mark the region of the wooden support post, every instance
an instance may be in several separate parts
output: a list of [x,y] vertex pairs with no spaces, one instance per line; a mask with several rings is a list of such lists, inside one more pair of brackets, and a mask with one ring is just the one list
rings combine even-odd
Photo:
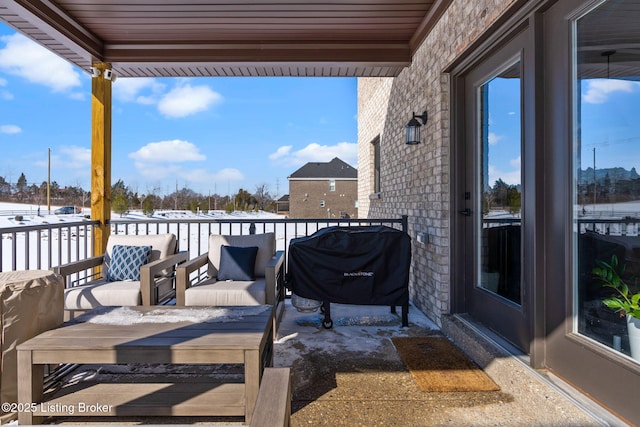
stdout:
[[[246,349],[244,353],[245,392],[245,423],[250,425],[253,414],[258,394],[262,374],[262,370],[260,366],[261,362],[261,351]],[[271,340],[272,338],[271,334],[268,334],[267,339]]]
[[94,255],[100,255],[104,253],[109,235],[109,224],[111,209],[111,151],[112,95],[112,79],[105,79],[105,70],[111,70],[111,65],[103,63],[96,63],[92,66],[99,71],[99,75],[92,78],[92,144],[91,167],[91,218],[100,222],[99,226],[94,229]]

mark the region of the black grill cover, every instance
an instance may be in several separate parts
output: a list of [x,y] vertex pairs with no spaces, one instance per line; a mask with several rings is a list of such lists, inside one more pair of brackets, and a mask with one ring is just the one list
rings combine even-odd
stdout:
[[287,287],[295,294],[304,298],[346,304],[371,305],[399,305],[408,304],[409,300],[408,286],[411,255],[411,239],[407,233],[387,226],[371,226],[341,227],[337,226],[324,228],[309,236],[292,239],[289,247]]

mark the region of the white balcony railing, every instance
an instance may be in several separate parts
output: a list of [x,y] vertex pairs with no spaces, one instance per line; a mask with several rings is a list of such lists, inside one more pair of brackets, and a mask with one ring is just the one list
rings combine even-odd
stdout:
[[[332,226],[351,226],[384,225],[407,230],[407,217],[392,219],[270,219],[217,219],[205,218],[128,220],[120,219],[110,220],[112,234],[132,234],[136,235],[171,233],[176,234],[180,251],[188,251],[191,259],[208,251],[208,235],[213,234],[225,234],[236,235],[275,232],[277,249],[287,251],[291,239],[310,235],[322,228]],[[95,221],[84,221],[0,228],[0,271],[8,271],[38,269],[50,269],[70,262],[84,259],[93,255],[93,228],[99,224]]]

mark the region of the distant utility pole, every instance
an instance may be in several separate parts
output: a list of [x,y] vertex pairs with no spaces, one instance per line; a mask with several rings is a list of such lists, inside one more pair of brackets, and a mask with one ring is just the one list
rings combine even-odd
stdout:
[[597,185],[596,174],[596,147],[594,147],[593,150],[593,165],[594,185],[594,193],[593,198],[594,208],[593,210],[595,214],[596,204],[596,196],[597,192],[596,189]]
[[177,210],[178,208],[178,182],[176,179],[176,191],[175,189],[176,195],[174,201],[174,210]]
[[48,212],[50,215],[51,211],[50,190],[50,182],[51,176],[50,178],[51,160],[51,150],[49,147],[48,152],[48,167],[47,188],[47,200]]

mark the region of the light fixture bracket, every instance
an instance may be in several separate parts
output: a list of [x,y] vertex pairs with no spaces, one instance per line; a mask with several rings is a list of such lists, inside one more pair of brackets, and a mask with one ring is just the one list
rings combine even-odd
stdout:
[[414,111],[413,114],[413,119],[419,118],[422,122],[422,125],[426,125],[428,118],[428,116],[427,111],[423,111],[423,113],[418,115]]

